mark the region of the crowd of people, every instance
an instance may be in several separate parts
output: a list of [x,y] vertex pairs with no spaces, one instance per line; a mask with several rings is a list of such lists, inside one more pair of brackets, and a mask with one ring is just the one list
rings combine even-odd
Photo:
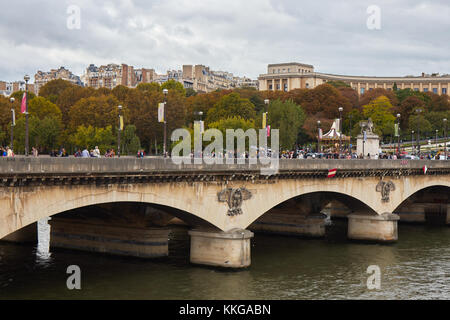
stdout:
[[[307,149],[297,149],[295,150],[282,150],[279,154],[279,159],[385,159],[392,160],[405,159],[444,160],[445,156],[443,152],[432,153],[423,153],[419,156],[409,154],[404,152],[400,154],[392,153],[387,153],[360,155],[345,149],[342,153],[334,151],[320,153]],[[107,149],[103,156],[98,146],[90,150],[86,147],[82,149],[78,148],[72,156],[79,158],[115,158],[116,154],[114,149]],[[213,153],[205,155],[202,151],[198,154],[191,153],[189,157],[194,158],[212,157],[213,158],[244,158],[248,159],[250,155],[248,151],[241,153],[233,152]],[[52,150],[49,155],[52,157],[70,157],[64,146],[58,150]],[[0,157],[14,157],[15,155],[12,149],[8,146],[4,147],[0,146]],[[144,149],[139,149],[136,154],[136,158],[144,158],[146,154]],[[37,148],[33,147],[30,156],[37,157],[39,154]],[[256,149],[256,157],[258,158],[262,155],[260,151]],[[271,157],[271,151],[269,148],[266,157]],[[166,153],[166,157],[171,157],[170,153]],[[450,159],[450,152],[447,158]]]

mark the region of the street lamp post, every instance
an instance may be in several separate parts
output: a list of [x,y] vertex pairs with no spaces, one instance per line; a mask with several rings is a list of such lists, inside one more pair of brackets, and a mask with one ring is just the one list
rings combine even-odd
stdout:
[[440,130],[436,129],[435,132],[435,144],[437,152],[439,151],[438,144],[437,146],[438,135],[438,131]]
[[164,122],[164,142],[163,149],[164,157],[168,156],[167,155],[166,148],[166,130],[167,124],[166,117],[167,99],[168,89],[163,89],[164,99],[164,116],[163,114]]
[[339,159],[341,158],[342,148],[342,114],[343,108],[341,107],[338,108],[340,116],[339,125]]
[[25,111],[26,119],[25,138],[25,156],[28,156],[29,148],[29,124],[28,105],[28,82],[30,79],[30,78],[27,74],[26,76],[25,74],[24,79],[26,83],[26,107]]
[[11,145],[10,143],[11,151],[15,150],[13,148],[13,143],[14,137],[13,139],[14,134],[15,118],[15,112],[13,106],[15,100],[14,97],[12,97],[10,98],[11,106],[11,117],[12,115],[11,122]]
[[119,115],[118,124],[118,156],[120,159],[121,144],[121,140],[120,142],[121,136],[121,115],[122,105],[119,105],[118,108]]
[[411,154],[413,153],[414,145],[414,130],[412,130],[411,133]]
[[398,122],[397,123],[397,132],[398,142],[398,146],[397,153],[399,157],[400,155],[400,118],[401,116],[399,112],[397,115]]
[[418,114],[417,119],[417,143],[418,145],[417,150],[418,156],[420,159],[420,114],[422,111],[422,109],[416,109],[416,113]]
[[265,99],[264,101],[265,107],[265,114],[266,120],[265,127],[263,128],[267,128],[267,121],[268,109],[270,101],[269,99]]
[[318,145],[317,152],[320,153],[320,129],[321,121],[319,120],[317,121],[318,129]]
[[447,137],[448,139],[447,134],[447,119],[445,118],[443,119],[444,125],[444,138],[445,138],[444,142],[444,146],[445,160],[447,160]]

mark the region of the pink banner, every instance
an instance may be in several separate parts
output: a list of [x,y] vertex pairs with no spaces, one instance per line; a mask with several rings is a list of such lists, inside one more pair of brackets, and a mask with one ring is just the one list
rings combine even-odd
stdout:
[[26,102],[27,96],[26,98],[26,94],[25,92],[22,99],[21,108],[21,113],[25,113],[27,111],[26,108]]

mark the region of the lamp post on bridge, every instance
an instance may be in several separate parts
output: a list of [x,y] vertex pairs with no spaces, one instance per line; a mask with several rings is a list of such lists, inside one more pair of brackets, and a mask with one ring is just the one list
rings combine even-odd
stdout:
[[12,97],[10,98],[11,106],[11,140],[10,147],[12,152],[14,150],[13,147],[14,135],[15,117],[15,112],[13,106],[15,99],[16,98]]
[[166,117],[167,99],[168,89],[163,89],[164,99],[164,117],[163,115],[164,123],[164,141],[163,147],[164,159],[167,155],[166,148],[166,132],[167,124]]
[[437,128],[435,131],[435,145],[438,153],[439,150],[438,145],[437,147],[438,133],[439,130]]
[[320,131],[321,121],[319,120],[317,121],[318,129],[318,145],[317,152],[320,153],[320,140],[321,136]]
[[414,145],[414,130],[412,130],[411,133],[411,154],[413,153]]
[[30,79],[31,78],[27,75],[25,75],[24,78],[26,85],[25,99],[26,105],[25,111],[26,119],[25,139],[25,156],[28,156],[29,152],[29,124],[28,105],[28,82]]
[[269,98],[264,100],[265,107],[265,111],[263,115],[263,128],[266,129],[267,129],[267,121],[268,109],[270,102]]
[[422,109],[416,109],[416,113],[418,114],[417,119],[417,140],[418,146],[417,151],[419,159],[420,157],[420,114],[422,111]]
[[400,155],[400,118],[401,116],[399,112],[397,115],[397,132],[396,132],[398,139],[398,147],[397,152],[399,158]]
[[341,107],[338,108],[340,116],[339,121],[339,159],[341,158],[342,148],[342,116],[343,108]]
[[447,160],[447,137],[448,139],[447,134],[447,119],[445,118],[443,119],[444,125],[444,139],[445,137],[444,144],[445,160]]
[[121,116],[122,105],[119,105],[118,107],[119,117],[118,122],[119,120],[118,131],[118,156],[120,159],[120,148],[121,144],[120,139],[121,139],[122,121],[122,114]]

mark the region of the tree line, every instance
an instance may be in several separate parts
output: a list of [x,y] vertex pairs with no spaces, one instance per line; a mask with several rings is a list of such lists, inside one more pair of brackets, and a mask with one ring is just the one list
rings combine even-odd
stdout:
[[[400,122],[401,133],[405,140],[419,125],[423,138],[438,130],[442,136],[444,118],[450,119],[449,96],[413,91],[409,89],[398,90],[373,89],[360,96],[344,82],[335,81],[320,85],[313,89],[296,89],[288,92],[280,91],[258,91],[252,88],[242,88],[231,90],[219,90],[209,93],[197,93],[191,89],[186,89],[178,82],[171,80],[161,85],[154,83],[141,84],[134,88],[118,86],[111,90],[104,88],[96,89],[74,85],[67,81],[58,79],[49,82],[40,88],[39,97],[29,93],[28,100],[30,149],[33,145],[43,154],[62,147],[72,153],[78,148],[98,146],[103,153],[108,149],[117,149],[117,139],[119,104],[124,121],[124,129],[121,133],[121,153],[134,154],[143,147],[148,153],[161,153],[163,140],[163,124],[158,122],[158,104],[166,99],[166,115],[168,138],[174,129],[185,128],[192,129],[194,120],[199,120],[199,112],[203,113],[206,128],[216,128],[224,132],[228,129],[261,129],[263,112],[268,112],[267,121],[271,128],[280,130],[280,145],[284,150],[315,142],[317,138],[317,121],[321,120],[321,126],[326,133],[335,118],[339,118],[339,107],[343,108],[343,132],[354,137],[360,132],[359,121],[372,118],[376,133],[386,140],[393,136],[397,113],[401,113]],[[14,108],[16,115],[16,124],[14,128],[14,148],[16,153],[24,153],[25,116],[19,112],[23,93],[19,91],[12,94],[15,99],[13,104],[7,97],[0,97],[0,143],[5,146],[10,144],[11,114],[10,108]],[[164,96],[163,89],[168,89],[168,95]],[[417,114],[416,109],[421,109],[423,113]],[[264,104],[266,99],[270,101],[269,105]]]

